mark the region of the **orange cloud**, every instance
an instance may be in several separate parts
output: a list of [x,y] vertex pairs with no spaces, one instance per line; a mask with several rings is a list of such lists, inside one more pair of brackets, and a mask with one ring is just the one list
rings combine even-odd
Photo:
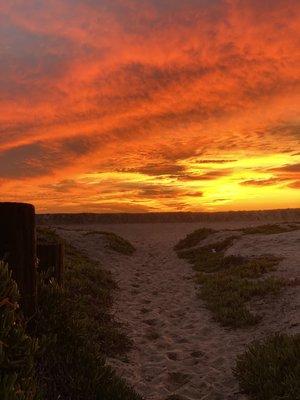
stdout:
[[[185,1],[145,0],[50,0],[46,2],[22,0],[11,2],[0,0],[1,49],[0,54],[0,179],[5,190],[2,198],[35,202],[41,211],[78,210],[118,211],[123,210],[189,210],[270,207],[273,199],[275,207],[297,206],[300,199],[294,184],[295,172],[286,170],[288,164],[295,164],[299,155],[299,59],[298,44],[300,3],[295,0],[278,0],[263,2],[256,0],[189,0]],[[99,178],[102,173],[115,177],[110,183]],[[90,183],[91,174],[100,179],[99,183]],[[250,168],[246,159],[261,163]],[[287,180],[287,185],[277,185],[276,179]],[[63,192],[72,193],[73,203]],[[16,189],[21,183],[23,191]]]

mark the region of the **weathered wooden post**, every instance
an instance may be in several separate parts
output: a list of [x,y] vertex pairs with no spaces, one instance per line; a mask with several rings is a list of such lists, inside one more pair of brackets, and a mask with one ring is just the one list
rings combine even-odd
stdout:
[[53,276],[58,283],[61,284],[63,283],[64,261],[64,244],[61,242],[57,242],[43,243],[37,243],[37,253],[39,269],[43,271],[49,271],[53,270]]
[[31,317],[36,312],[36,294],[37,290],[36,281],[36,242],[35,219],[35,210],[33,205],[22,203],[5,203],[0,203],[0,259],[4,260],[11,268],[13,277],[18,285],[21,297],[21,307],[24,313],[27,317]]

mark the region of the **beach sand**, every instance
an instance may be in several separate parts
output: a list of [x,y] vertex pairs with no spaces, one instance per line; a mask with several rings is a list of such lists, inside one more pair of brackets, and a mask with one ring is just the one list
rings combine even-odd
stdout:
[[[106,269],[110,270],[121,288],[116,291],[113,311],[117,320],[123,323],[129,336],[133,341],[133,347],[125,360],[111,359],[107,361],[140,393],[148,400],[163,400],[176,393],[178,400],[234,400],[242,400],[247,398],[239,392],[238,384],[232,373],[237,354],[241,353],[246,345],[257,338],[262,338],[274,331],[293,333],[299,332],[299,287],[293,286],[285,288],[283,294],[278,298],[260,300],[252,305],[264,316],[262,322],[253,327],[234,330],[224,328],[214,321],[212,315],[197,296],[194,279],[195,273],[190,265],[184,259],[179,259],[173,249],[174,245],[187,234],[198,228],[205,226],[220,230],[235,229],[245,226],[262,224],[262,221],[245,221],[240,223],[236,222],[202,223],[151,223],[108,225],[77,225],[58,228],[58,232],[75,246],[85,251],[92,258],[101,262]],[[300,243],[300,230],[273,235],[249,235],[237,240],[227,253],[247,255],[272,254],[284,257],[274,274],[289,279],[299,279]],[[75,229],[90,231],[101,230],[113,232],[129,240],[138,249],[133,256],[120,255],[104,249],[98,235],[85,235]]]

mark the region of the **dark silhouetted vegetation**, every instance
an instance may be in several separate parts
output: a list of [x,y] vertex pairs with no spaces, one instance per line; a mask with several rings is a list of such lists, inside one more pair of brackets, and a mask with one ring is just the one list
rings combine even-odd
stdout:
[[[102,269],[99,264],[94,262],[66,243],[66,257],[65,284],[63,289],[53,281],[45,285],[45,280],[41,278],[38,291],[39,305],[35,335],[39,337],[47,337],[47,346],[39,362],[39,383],[46,399],[71,399],[80,400],[91,399],[136,400],[141,398],[115,374],[111,368],[105,365],[105,356],[124,356],[131,344],[119,325],[111,318],[110,307],[112,300],[111,293],[116,287],[109,272]],[[52,235],[51,231],[39,230],[39,236]],[[53,233],[53,237],[57,234]]]
[[248,347],[244,354],[238,356],[234,373],[238,380],[242,391],[252,399],[257,400],[300,400],[300,334],[292,336],[284,334],[275,334],[260,342],[256,341]]
[[35,400],[39,399],[35,375],[35,360],[38,348],[37,340],[33,339],[26,333],[24,321],[19,309],[19,294],[17,285],[11,276],[11,272],[6,264],[0,261],[0,398],[4,400]]
[[[65,242],[66,254],[66,266],[64,274],[64,287],[58,285],[54,279],[46,276],[47,272],[41,271],[38,276],[38,303],[37,312],[29,326],[25,327],[24,320],[18,306],[18,292],[16,283],[12,280],[8,267],[0,263],[0,379],[0,398],[4,400],[103,400],[141,400],[140,396],[106,364],[106,356],[124,357],[132,344],[124,333],[121,326],[113,318],[110,312],[112,292],[117,287],[109,272],[103,270],[99,264],[93,261]],[[38,242],[51,243],[62,240],[54,231],[47,229],[38,229]]]

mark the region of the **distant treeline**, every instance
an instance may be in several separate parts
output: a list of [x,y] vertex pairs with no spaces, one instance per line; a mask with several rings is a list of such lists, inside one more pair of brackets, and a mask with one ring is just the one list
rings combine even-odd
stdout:
[[258,220],[271,221],[275,220],[290,221],[300,220],[300,208],[295,209],[283,209],[273,210],[251,211],[210,212],[166,212],[144,213],[106,213],[102,214],[90,213],[66,214],[68,213],[54,214],[40,214],[36,215],[38,224],[61,224],[102,223],[106,224],[123,223],[171,223],[175,222],[179,223],[192,222],[214,222],[248,220]]

